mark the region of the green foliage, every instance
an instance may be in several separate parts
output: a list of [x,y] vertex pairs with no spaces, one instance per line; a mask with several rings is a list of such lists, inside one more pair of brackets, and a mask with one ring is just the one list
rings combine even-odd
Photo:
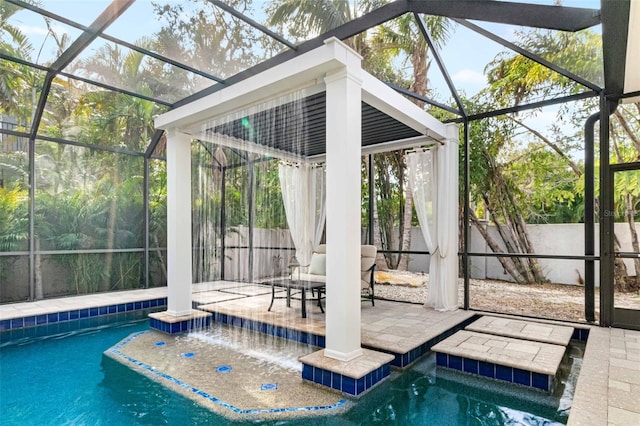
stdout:
[[0,251],[14,251],[21,248],[22,243],[28,240],[28,191],[24,190],[17,184],[15,187],[11,189],[0,187]]
[[272,229],[275,228],[287,229],[288,227],[281,191],[278,172],[278,160],[271,160],[256,164],[255,183],[256,192],[255,203],[255,212],[256,216],[255,225],[258,228]]

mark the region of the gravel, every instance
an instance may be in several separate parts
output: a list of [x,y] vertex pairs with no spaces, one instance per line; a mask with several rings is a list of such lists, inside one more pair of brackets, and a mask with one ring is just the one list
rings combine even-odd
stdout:
[[[539,284],[523,285],[503,281],[470,279],[470,308],[476,310],[531,316],[552,319],[586,322],[584,311],[584,287],[576,285],[556,284]],[[376,282],[375,291],[375,298],[424,304],[427,300],[429,284],[427,274],[413,274],[409,272],[393,271],[385,272],[400,275],[400,280],[406,281],[407,275],[422,282],[419,286],[401,285]],[[640,309],[640,294],[634,293],[615,293],[615,306],[633,309]],[[464,297],[463,280],[459,279],[459,303],[462,308]],[[596,321],[599,315],[599,289],[596,287],[595,298]]]

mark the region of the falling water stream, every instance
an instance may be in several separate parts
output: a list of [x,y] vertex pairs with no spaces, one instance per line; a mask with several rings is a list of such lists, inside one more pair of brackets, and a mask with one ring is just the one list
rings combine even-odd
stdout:
[[245,282],[260,282],[263,278],[286,275],[289,260],[294,251],[284,210],[278,174],[279,161],[299,161],[302,157],[276,148],[277,145],[295,153],[305,152],[307,143],[306,122],[303,112],[306,102],[301,92],[296,92],[209,120],[202,127],[201,141],[194,151],[195,163],[193,181],[194,201],[193,226],[195,252],[193,266],[195,282],[205,282],[220,279]]
[[184,338],[189,340],[191,346],[208,345],[231,350],[238,353],[238,359],[259,366],[268,375],[269,367],[274,365],[293,372],[300,373],[302,368],[298,357],[320,349],[309,345],[243,329],[220,324],[216,325],[207,330],[192,332]]

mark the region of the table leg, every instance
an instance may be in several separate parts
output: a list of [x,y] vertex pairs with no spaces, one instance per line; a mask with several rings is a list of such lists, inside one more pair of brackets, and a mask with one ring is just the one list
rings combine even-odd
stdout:
[[287,292],[286,301],[286,305],[289,309],[291,306],[291,288],[288,284],[287,286]]
[[318,288],[318,305],[320,308],[322,313],[326,313],[325,312],[322,306],[321,301],[321,295],[323,290],[322,288]]
[[270,311],[274,302],[275,296],[275,286],[272,282],[271,286],[272,294],[270,306],[269,305],[268,311]]
[[304,287],[303,287],[301,291],[301,302],[302,314],[302,318],[306,318],[307,317],[306,312],[306,293]]

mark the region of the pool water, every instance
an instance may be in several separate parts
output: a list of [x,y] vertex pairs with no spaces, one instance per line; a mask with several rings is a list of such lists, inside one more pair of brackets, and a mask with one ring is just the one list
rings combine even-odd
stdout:
[[[80,330],[55,336],[4,343],[0,348],[0,425],[161,425],[223,425],[232,423],[185,398],[103,356],[103,351],[132,333],[148,329],[148,320],[137,320]],[[393,425],[550,425],[566,423],[567,413],[558,397],[541,397],[540,393],[501,384],[497,386],[484,380],[476,383],[467,376],[436,369],[432,358],[428,357],[407,370],[392,373],[391,377],[365,395],[346,413],[318,418],[271,422],[250,422],[258,424]],[[499,389],[512,389],[512,395],[504,395]]]

